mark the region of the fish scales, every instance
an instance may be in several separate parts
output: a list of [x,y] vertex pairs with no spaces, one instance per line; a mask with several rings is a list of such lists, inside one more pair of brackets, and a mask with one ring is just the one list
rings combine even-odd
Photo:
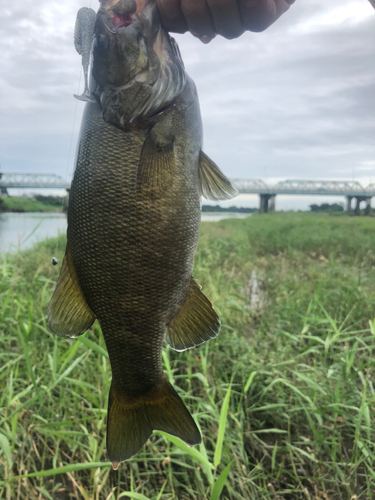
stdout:
[[[49,325],[57,335],[75,337],[85,332],[97,318],[101,326],[109,356],[112,374],[107,423],[107,451],[114,466],[138,453],[154,429],[177,435],[191,446],[201,441],[200,433],[191,415],[162,371],[162,348],[165,340],[178,351],[198,345],[216,336],[220,326],[219,318],[192,275],[193,265],[199,234],[201,194],[214,199],[230,198],[235,193],[229,181],[202,151],[202,133],[199,106],[195,85],[185,73],[176,44],[161,27],[155,2],[128,3],[132,11],[127,12],[127,2],[103,1],[96,18],[91,82],[80,133],[75,170],[70,193],[66,252],[57,286],[49,306]],[[77,17],[77,33],[88,32],[81,20],[94,18],[86,13]]]
[[[98,104],[88,104],[85,112],[84,125],[80,139],[76,170],[72,184],[68,220],[68,248],[88,306],[93,310],[102,327],[110,358],[115,385],[124,386],[124,390],[133,393],[148,387],[161,372],[161,359],[160,354],[166,323],[174,316],[186,294],[191,278],[192,261],[198,241],[200,201],[195,169],[180,168],[185,180],[175,177],[162,199],[152,200],[146,189],[142,197],[137,190],[137,177],[143,143],[136,134],[126,134],[102,120]],[[185,184],[183,197],[181,197],[181,183]],[[117,312],[116,317],[112,314],[113,307]]]

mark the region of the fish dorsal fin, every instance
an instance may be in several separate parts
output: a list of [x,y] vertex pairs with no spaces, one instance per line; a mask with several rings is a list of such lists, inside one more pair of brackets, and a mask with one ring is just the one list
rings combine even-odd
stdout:
[[173,349],[178,351],[182,351],[203,343],[217,336],[220,328],[220,321],[210,302],[201,291],[201,287],[194,278],[192,278],[186,298],[180,310],[168,325],[166,340]]
[[230,199],[238,195],[237,190],[232,185],[230,181],[221,171],[214,161],[209,158],[202,150],[200,153],[198,170],[201,193],[206,199],[219,200]]
[[66,253],[63,260],[62,267],[56,288],[49,305],[48,312],[48,320],[50,329],[58,336],[69,337],[76,337],[82,334],[92,325],[95,320],[95,316],[87,304],[80,287],[75,271],[74,267],[69,257],[68,253]]

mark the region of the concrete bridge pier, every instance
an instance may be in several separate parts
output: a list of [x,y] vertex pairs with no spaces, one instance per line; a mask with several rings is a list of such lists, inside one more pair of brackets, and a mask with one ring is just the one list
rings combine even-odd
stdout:
[[266,194],[260,194],[260,204],[259,213],[267,213],[270,211],[274,211],[275,209],[275,199],[276,195]]
[[365,215],[367,216],[370,215],[371,209],[371,198],[367,198],[366,201]]
[[355,206],[354,213],[355,216],[359,216],[360,214],[360,204],[362,200],[361,198],[357,197],[356,198],[356,202]]
[[350,196],[348,196],[346,197],[347,201],[347,205],[346,210],[347,215],[351,215],[352,209],[351,202],[352,204],[352,198],[354,197]]
[[268,195],[260,194],[260,200],[259,213],[267,213],[268,211],[268,202],[269,198]]
[[269,201],[269,210],[270,212],[274,212],[275,210],[275,201],[276,195],[271,195]]
[[371,197],[365,197],[357,196],[359,197],[355,197],[356,201],[355,209],[354,211],[354,215],[359,216],[360,214],[360,204],[363,200],[364,201],[366,202],[366,206],[365,210],[364,215],[368,216],[370,214],[371,208]]

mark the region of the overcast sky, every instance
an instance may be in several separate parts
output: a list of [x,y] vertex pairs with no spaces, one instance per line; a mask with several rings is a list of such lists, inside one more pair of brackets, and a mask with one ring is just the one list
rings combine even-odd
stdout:
[[[270,184],[282,179],[356,179],[365,185],[375,181],[375,12],[367,0],[297,0],[290,10],[277,22],[262,34],[247,33],[237,40],[227,41],[219,36],[206,46],[189,34],[176,36],[187,71],[197,84],[203,120],[205,152],[232,178],[261,178]],[[78,92],[81,71],[80,58],[74,49],[73,34],[76,12],[81,6],[90,6],[90,0],[24,0],[20,2],[8,2],[2,9],[2,20],[0,28],[0,162],[2,171],[56,173],[70,179],[74,168],[74,154],[84,104],[74,99],[73,94]],[[281,198],[276,201],[279,208],[304,208],[310,203],[321,203],[319,198]],[[247,200],[238,200],[238,204],[254,206],[258,203],[254,197]],[[97,10],[98,0],[91,0],[91,6]]]

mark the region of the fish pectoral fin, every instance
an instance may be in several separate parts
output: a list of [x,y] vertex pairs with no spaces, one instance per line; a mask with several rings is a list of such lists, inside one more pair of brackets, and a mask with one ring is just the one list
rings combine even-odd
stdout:
[[238,191],[233,187],[230,181],[221,171],[214,161],[209,158],[203,151],[200,151],[198,170],[201,193],[206,199],[217,200],[221,200],[230,199],[238,195]]
[[48,311],[48,320],[50,329],[58,336],[71,337],[76,337],[82,334],[92,325],[95,320],[95,316],[87,304],[80,287],[75,271],[74,267],[69,258],[68,252],[66,253],[63,260],[62,267],[55,291],[49,304]]
[[139,190],[149,190],[157,192],[163,192],[172,184],[175,174],[175,159],[173,143],[173,137],[155,126],[148,134],[143,146],[141,154],[137,181]]
[[140,451],[150,436],[153,430],[163,431],[178,437],[191,446],[201,443],[201,435],[191,415],[183,402],[164,375],[154,394],[138,398],[134,403],[126,402],[126,399],[118,395],[112,384],[110,391],[109,398],[107,424],[107,453],[115,469],[120,461],[129,459]]
[[166,342],[175,350],[182,351],[203,343],[217,336],[220,329],[220,321],[218,316],[213,308],[211,303],[201,291],[201,287],[193,277],[187,293],[186,299],[178,313],[167,326]]

